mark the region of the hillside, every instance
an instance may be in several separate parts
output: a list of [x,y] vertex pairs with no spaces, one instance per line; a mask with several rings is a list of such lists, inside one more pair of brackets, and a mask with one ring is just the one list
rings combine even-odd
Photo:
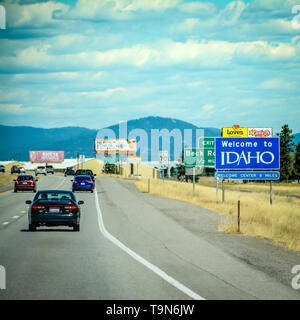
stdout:
[[[79,127],[68,127],[47,129],[39,128],[35,128],[27,126],[8,126],[0,125],[0,135],[1,139],[0,148],[0,160],[13,160],[28,161],[29,154],[29,150],[65,150],[65,158],[75,158],[78,152],[88,157],[95,157],[94,146],[94,139],[96,138],[98,130]],[[161,130],[166,129],[170,132],[174,129],[179,129],[184,138],[184,130],[188,129],[192,130],[194,145],[195,148],[195,137],[196,129],[202,129],[190,123],[176,119],[159,117],[145,117],[127,121],[127,134],[136,129],[142,129],[148,134],[148,141],[144,141],[138,154],[143,156],[143,160],[150,160],[151,140],[151,130],[156,129]],[[204,136],[220,136],[220,129],[216,128],[204,128]],[[115,133],[117,139],[119,136],[119,123],[106,128],[112,129]],[[300,133],[294,133],[295,138],[294,141],[297,144],[300,140]],[[177,160],[179,156],[171,153],[171,160]],[[170,144],[170,149],[173,150],[175,140],[171,139]],[[162,144],[160,140],[159,149],[162,150]],[[157,160],[156,154],[151,160]],[[184,141],[181,147],[184,148]]]

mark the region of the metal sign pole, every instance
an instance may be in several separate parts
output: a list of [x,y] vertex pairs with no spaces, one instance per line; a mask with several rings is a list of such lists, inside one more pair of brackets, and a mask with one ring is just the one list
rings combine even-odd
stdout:
[[272,185],[272,179],[270,182],[270,204],[272,205],[273,200],[272,197],[273,199]]
[[224,204],[225,198],[225,189],[224,178],[222,181],[222,201]]
[[216,192],[217,202],[218,200],[218,188],[219,190],[218,185],[219,179],[217,176],[216,183]]
[[238,234],[240,231],[240,195],[238,198]]
[[195,192],[195,167],[193,167],[193,192]]

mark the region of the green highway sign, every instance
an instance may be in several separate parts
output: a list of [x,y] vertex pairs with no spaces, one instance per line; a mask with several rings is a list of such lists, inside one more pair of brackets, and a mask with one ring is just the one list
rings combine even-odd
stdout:
[[215,138],[213,137],[205,137],[199,139],[199,149],[203,151],[204,157],[204,167],[215,167]]
[[185,148],[184,151],[184,166],[188,166],[192,167],[197,166],[203,166],[203,152],[199,150],[201,149],[191,148]]

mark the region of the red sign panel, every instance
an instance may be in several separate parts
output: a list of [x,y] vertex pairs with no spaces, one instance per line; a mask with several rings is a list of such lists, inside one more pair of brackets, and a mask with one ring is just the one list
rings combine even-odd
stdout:
[[64,160],[64,151],[30,151],[29,154],[29,160],[32,162],[63,162]]

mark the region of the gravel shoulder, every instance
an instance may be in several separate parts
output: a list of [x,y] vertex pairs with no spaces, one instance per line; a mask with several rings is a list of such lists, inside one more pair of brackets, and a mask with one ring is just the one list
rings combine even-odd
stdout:
[[130,190],[134,193],[139,193],[143,200],[162,212],[198,237],[221,249],[232,256],[250,265],[254,268],[263,272],[287,286],[291,288],[291,281],[294,276],[291,272],[292,267],[300,264],[300,252],[291,251],[275,244],[271,241],[263,238],[245,236],[241,234],[229,234],[218,231],[218,226],[227,217],[202,207],[180,201],[167,199],[154,195],[139,192],[132,181],[121,181],[122,185]]

